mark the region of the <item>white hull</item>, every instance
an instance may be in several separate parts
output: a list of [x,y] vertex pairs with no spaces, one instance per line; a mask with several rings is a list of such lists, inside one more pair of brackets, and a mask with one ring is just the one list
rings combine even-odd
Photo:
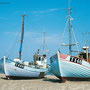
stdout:
[[77,79],[75,78],[80,79],[90,79],[90,64],[87,62],[83,60],[82,59],[82,63],[80,64],[79,64],[75,62],[71,62],[70,59],[70,55],[66,55],[66,59],[65,57],[63,58],[64,57],[60,57],[59,51],[56,55],[56,58],[55,56],[53,57],[52,55],[52,57],[53,62],[51,64],[51,68],[54,75],[62,79],[64,78],[65,79],[75,79],[73,78]]
[[25,65],[23,69],[19,67],[17,67],[15,66],[15,62],[11,62],[11,63],[4,61],[4,68],[6,77],[13,78],[29,78],[38,77],[36,78],[40,77],[40,78],[45,76],[48,72],[48,68],[44,69],[38,69],[26,66]]
[[4,72],[4,61],[5,57],[4,57],[0,59],[0,70],[3,74]]

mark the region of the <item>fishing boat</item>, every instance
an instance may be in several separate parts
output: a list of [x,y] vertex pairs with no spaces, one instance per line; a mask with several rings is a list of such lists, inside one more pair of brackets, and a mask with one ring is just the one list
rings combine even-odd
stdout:
[[4,58],[3,56],[0,60],[0,70],[3,74],[4,72]]
[[[89,46],[85,46],[81,49],[83,49],[83,51],[78,51],[80,50],[74,51],[72,50],[72,46],[76,45],[77,46],[77,50],[78,48],[77,44],[78,44],[76,41],[75,35],[73,29],[72,23],[71,21],[73,20],[70,14],[71,14],[70,2],[69,0],[68,14],[68,18],[67,20],[69,21],[67,21],[69,25],[69,44],[62,44],[60,45],[68,46],[69,48],[69,54],[67,54],[67,51],[64,53],[61,52],[60,47],[57,51],[56,54],[50,57],[51,68],[52,72],[56,77],[60,78],[60,80],[65,82],[67,80],[90,80],[90,55]],[[71,31],[73,34],[75,43],[73,44],[74,43],[70,43],[72,42],[71,35]],[[78,55],[76,56],[72,55],[72,52],[78,52]],[[64,31],[65,33],[65,30]],[[61,41],[62,43],[62,40]]]
[[21,38],[20,47],[19,54],[19,58],[16,58],[12,60],[13,59],[6,58],[4,55],[3,59],[4,63],[3,65],[4,65],[3,69],[4,67],[4,71],[7,79],[13,79],[22,78],[20,79],[27,78],[42,78],[47,74],[49,69],[48,68],[47,61],[47,57],[45,53],[44,52],[41,56],[39,52],[41,51],[38,49],[37,53],[35,53],[34,57],[32,62],[25,61],[21,59],[22,47],[23,43],[24,29],[24,19],[25,15],[22,15],[23,17],[22,31]]

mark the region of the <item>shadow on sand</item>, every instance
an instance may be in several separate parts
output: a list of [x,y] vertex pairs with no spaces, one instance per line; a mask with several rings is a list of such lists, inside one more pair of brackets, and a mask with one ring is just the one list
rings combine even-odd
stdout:
[[[42,81],[46,81],[54,83],[64,83],[66,82],[59,79],[60,78],[51,78],[47,77],[39,78],[32,77],[34,78],[21,78],[23,77],[15,78],[11,78],[9,79],[5,77],[0,77],[0,79],[9,80],[35,80],[42,79]],[[81,79],[83,80],[79,79],[73,79],[71,80],[67,80],[65,81],[77,82],[86,82],[84,81],[90,82],[90,79]]]
[[77,80],[69,80],[67,81],[78,82],[86,82],[84,81],[90,82],[90,80],[88,79],[85,80],[84,78],[84,80],[82,79],[83,80],[79,79]]
[[19,78],[9,78],[9,79],[5,77],[1,77],[1,79],[8,80],[34,80],[38,79],[36,80],[41,79],[43,78],[35,78],[37,77],[29,78],[21,78],[23,77]]
[[59,79],[51,79],[50,77],[50,79],[46,77],[42,80],[45,81],[56,83],[65,83]]
[[90,82],[90,79],[75,79],[62,81],[62,80],[58,78],[57,79],[53,78],[55,79],[51,78],[48,78],[46,76],[43,80],[43,81],[47,81],[55,83],[65,83],[66,81],[75,82],[87,82],[85,81]]

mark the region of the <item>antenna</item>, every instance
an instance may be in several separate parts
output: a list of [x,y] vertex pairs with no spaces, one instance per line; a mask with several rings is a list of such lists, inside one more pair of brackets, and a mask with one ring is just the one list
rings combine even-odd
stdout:
[[44,37],[43,44],[43,54],[45,54],[45,44],[46,36],[46,32],[43,32]]
[[69,52],[71,56],[72,52],[70,51],[72,51],[71,44],[71,21],[70,12],[71,14],[70,5],[70,0],[68,0],[68,16],[69,28]]
[[88,46],[89,46],[88,35],[89,37],[90,32],[86,32],[81,34],[85,34],[86,36],[86,41],[85,45]]
[[88,38],[88,34],[90,34],[90,32],[87,32],[87,45],[89,46]]
[[[74,32],[71,20],[73,20],[73,19],[70,15],[72,12],[71,13],[72,9],[70,7],[70,0],[68,0],[68,8],[65,9],[68,10],[68,17],[66,25],[64,30],[63,35],[60,42],[61,42],[60,45],[62,42],[62,41],[65,31],[67,27],[67,24],[69,24],[69,44],[62,44],[64,46],[69,46],[69,54],[72,55],[72,52],[78,52],[79,54],[79,51],[73,51],[72,50],[72,46],[79,44],[76,42],[76,38]],[[76,43],[72,44],[71,39],[72,41],[71,32],[72,31],[74,38],[74,42]],[[77,50],[78,50],[78,46],[77,45]],[[59,48],[60,48],[60,47],[59,46]]]
[[68,12],[69,10],[68,15],[70,15],[70,0],[68,0]]

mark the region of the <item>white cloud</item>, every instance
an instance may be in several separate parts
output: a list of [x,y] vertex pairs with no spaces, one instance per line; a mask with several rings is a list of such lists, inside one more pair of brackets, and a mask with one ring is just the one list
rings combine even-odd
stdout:
[[[32,38],[39,42],[40,41],[43,39],[43,33],[37,32],[25,32],[24,35],[24,39],[27,38],[25,39],[30,38],[28,39]],[[51,35],[46,35],[46,39],[48,43],[52,42],[50,43],[56,42],[60,40],[60,38],[58,34],[49,34]],[[21,35],[21,32],[4,32],[5,35],[13,36],[17,36],[16,37]]]
[[41,14],[45,13],[54,12],[60,10],[60,8],[53,8],[51,9],[38,11],[32,11],[32,13],[39,14],[40,13]]

